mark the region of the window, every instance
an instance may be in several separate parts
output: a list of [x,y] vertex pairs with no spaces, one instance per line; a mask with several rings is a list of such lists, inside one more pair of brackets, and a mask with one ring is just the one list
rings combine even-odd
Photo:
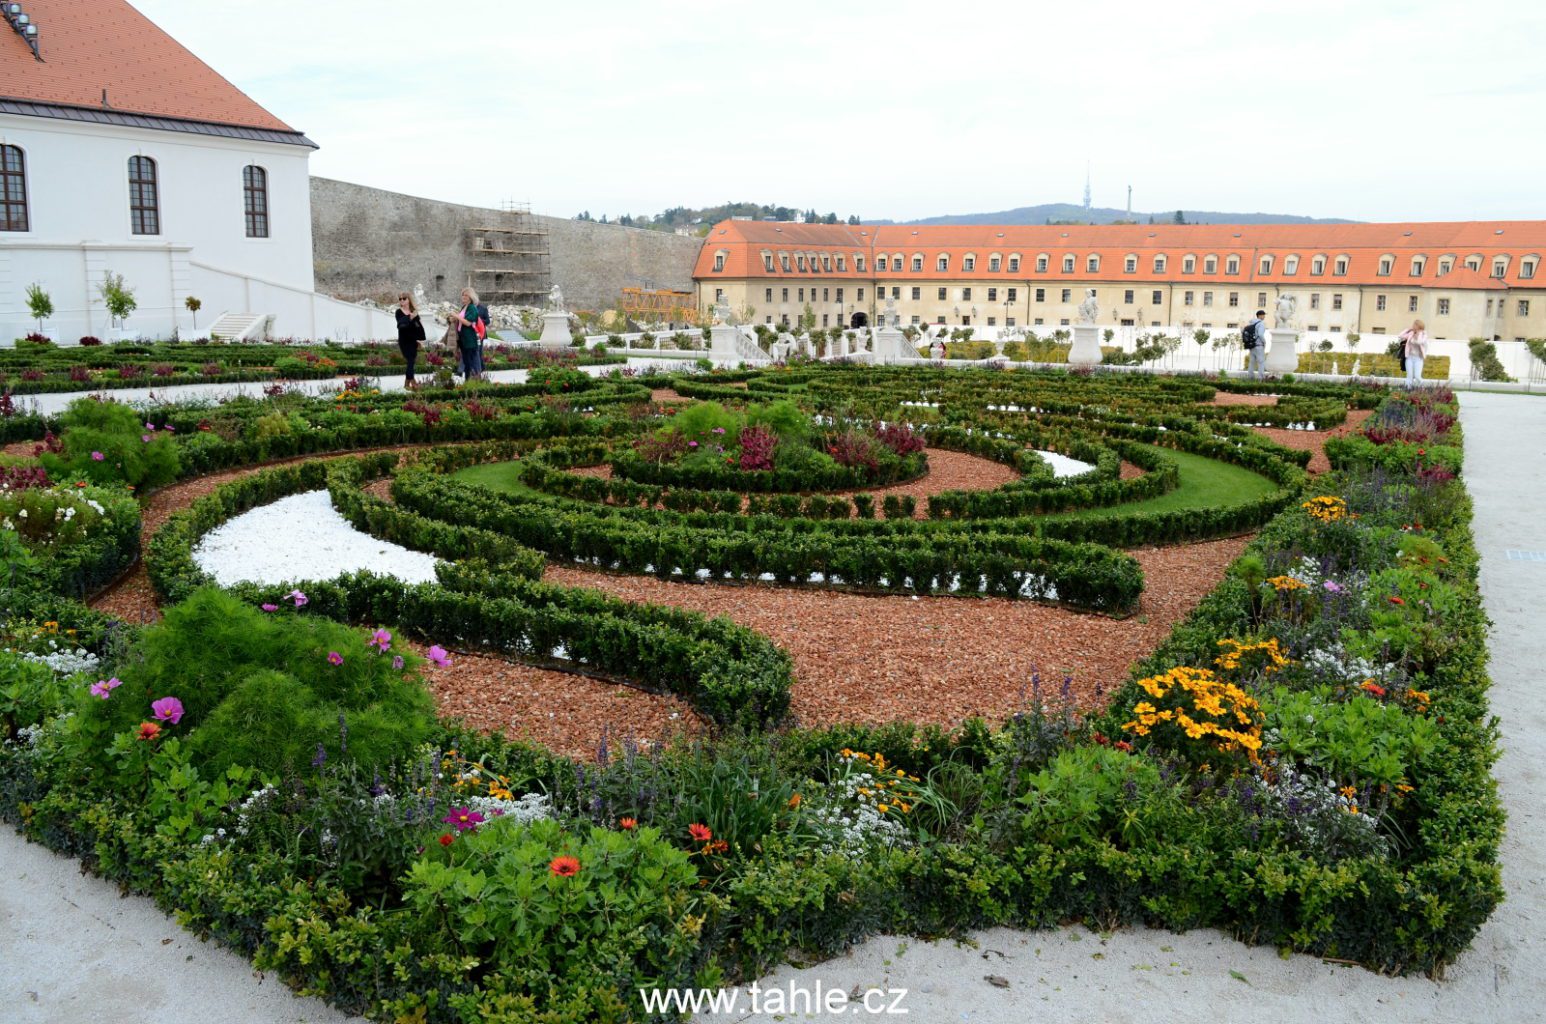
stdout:
[[1049,265],[1049,256],[1042,254],[1037,257],[1036,262],[1036,273],[1046,273]]
[[1033,319],[1033,324],[1039,326],[1044,324],[1044,318],[1038,318]]
[[772,253],[764,252],[761,255],[765,272],[772,273],[774,269]]
[[866,271],[866,261],[864,256],[855,254],[855,263],[856,271],[862,273]]
[[779,257],[781,268],[784,273],[789,273],[791,268],[789,255],[785,253],[781,253]]
[[1324,276],[1327,260],[1324,255],[1318,255],[1312,258],[1311,268],[1310,272],[1312,276]]
[[1493,263],[1491,277],[1500,279],[1506,276],[1508,264],[1507,258],[1496,258]]
[[949,256],[942,254],[937,257],[936,266],[938,272],[944,272],[948,271],[949,265]]
[[1156,274],[1162,274],[1166,272],[1167,260],[1164,255],[1156,255],[1153,260],[1153,272]]
[[1061,290],[1061,302],[1066,303],[1071,302],[1071,289],[1065,288]]
[[1257,295],[1256,305],[1260,308],[1265,308],[1267,301],[1267,294],[1264,292],[1258,292]]
[[1231,255],[1226,259],[1226,275],[1238,275],[1240,271],[1240,257]]
[[[830,302],[829,293],[829,289],[824,287],[822,290],[822,302]],[[814,287],[811,291],[814,299]]]
[[1132,304],[1134,301],[1134,290],[1128,289],[1124,291],[1124,304]]
[[805,289],[802,287],[798,289],[798,301],[804,302],[805,298]]
[[1001,257],[995,254],[989,257],[989,272],[996,273],[1000,271],[1002,262]]
[[1009,257],[1008,266],[1008,272],[1017,274],[1020,270],[1021,257],[1017,254],[1013,254]]
[[1410,295],[1408,298],[1408,312],[1415,312],[1418,310],[1419,300],[1419,296],[1415,295]]
[[947,290],[944,286],[937,289],[937,299],[944,302],[947,298]]
[[1538,263],[1538,259],[1534,257],[1529,257],[1522,260],[1519,273],[1520,279],[1534,279]]
[[[723,272],[727,254],[722,251],[715,254],[713,268],[714,272]],[[249,227],[248,236],[252,238],[253,234]],[[249,226],[251,221],[251,216],[249,213]]]
[[1315,310],[1320,310],[1320,293],[1311,293],[1310,298],[1310,309]]
[[[249,165],[243,168],[244,213],[246,236],[250,238],[269,238],[269,213],[266,169],[255,165]],[[722,269],[722,260],[716,259],[717,269]]]
[[914,300],[921,300],[921,287],[913,287],[911,290],[911,298]]
[[1530,304],[1529,300],[1518,300],[1517,307],[1517,315],[1521,317],[1525,317],[1529,316],[1530,310]]
[[1346,255],[1337,257],[1333,269],[1334,276],[1346,276],[1349,266],[1350,260]]
[[836,255],[836,268],[839,273],[843,273],[846,272],[846,257],[842,254]]
[[1185,291],[1183,294],[1183,305],[1189,307],[1194,305],[1195,292],[1191,291]]
[[11,145],[0,145],[0,231],[24,232],[29,230],[29,224],[25,172],[25,155],[19,147]]
[[1162,305],[1162,292],[1159,290],[1154,290],[1151,294],[1151,304],[1156,305]]
[[936,323],[941,324],[945,324],[946,321],[944,315],[939,315],[937,318]]
[[970,325],[971,321],[971,317],[968,315],[961,315],[961,325],[965,326]]
[[844,301],[844,287],[838,287],[835,291],[835,300],[840,303]]
[[718,303],[723,301],[724,296],[724,292],[722,288],[715,288],[715,302]]
[[974,271],[975,265],[975,255],[968,255],[963,258],[963,272],[969,273]]
[[987,297],[988,301],[997,301],[997,295],[998,289],[993,287],[987,288]]
[[1332,298],[1332,310],[1336,311],[1343,309],[1343,298],[1341,293],[1333,293]]
[[1204,274],[1213,275],[1217,273],[1217,257],[1209,255],[1204,258],[1203,270]]
[[1437,276],[1443,276],[1450,272],[1453,268],[1455,258],[1452,254],[1440,258],[1437,272]]
[[1232,291],[1228,293],[1228,306],[1232,308],[1239,308],[1239,293]]
[[823,312],[822,317],[822,325],[824,328],[829,326],[829,314]]
[[1203,306],[1210,307],[1213,305],[1213,292],[1209,291],[1203,291]]
[[829,255],[823,254],[821,257],[822,270],[826,273],[831,273],[831,259]]
[[773,288],[765,288],[765,301],[771,303],[773,300]]
[[1183,258],[1182,269],[1182,274],[1194,274],[1196,266],[1196,256],[1188,255]]
[[1293,276],[1297,274],[1299,259],[1298,255],[1290,255],[1285,258],[1283,270],[1284,276]]
[[806,257],[803,253],[796,256],[796,265],[799,272],[806,272]]
[[1067,326],[1070,324],[1070,320],[1066,318],[1059,319],[1060,326]]
[[864,302],[864,288],[861,287],[857,289],[856,301],[860,302]]
[[1065,255],[1062,262],[1063,273],[1070,274],[1074,272],[1075,258],[1071,255]]
[[1016,326],[1016,317],[1007,317],[1005,321],[1005,326],[1011,328]]
[[[1491,318],[1493,314],[1493,310],[1494,300],[1489,297],[1486,301],[1484,317]],[[1499,311],[1501,315],[1502,305],[1500,301],[1499,306]]]
[[155,235],[160,233],[159,214],[159,200],[157,188],[157,170],[155,161],[145,156],[134,156],[128,161],[131,223],[132,233],[139,235]]
[[964,301],[970,301],[972,297],[972,289],[969,287],[963,287],[961,290],[961,299]]
[[1044,288],[1037,288],[1034,292],[1034,298],[1036,303],[1044,303],[1046,291]]
[[1390,276],[1393,268],[1394,257],[1387,255],[1381,257],[1378,265],[1377,276]]
[[911,261],[913,272],[921,272],[923,264],[923,256],[920,254],[914,254]]
[[1382,312],[1386,310],[1387,306],[1387,298],[1384,294],[1376,295],[1376,311]]
[[1426,257],[1420,256],[1412,258],[1410,266],[1410,276],[1415,277],[1421,277],[1424,272],[1426,261]]
[[1263,275],[1269,275],[1272,271],[1274,262],[1274,258],[1270,255],[1266,255],[1261,257],[1259,266],[1260,268],[1259,272]]
[[916,325],[921,324],[921,317],[918,315],[912,315],[910,319],[911,324]]
[[765,318],[765,323],[768,325],[772,325],[774,321],[773,320],[773,315],[769,314]]
[[789,301],[789,287],[785,287],[780,290],[782,291],[781,300],[786,303]]
[[1128,255],[1124,261],[1124,273],[1136,273],[1137,257],[1133,255]]
[[900,299],[900,287],[893,286],[892,291],[892,299]]
[[786,313],[781,315],[781,321],[780,321],[783,326],[790,326],[790,321],[789,314]]
[[996,317],[992,316],[988,316],[986,322],[987,326],[996,326]]
[[1437,300],[1437,311],[1438,315],[1443,316],[1448,315],[1450,311],[1450,300],[1447,298],[1441,298]]
[[1087,258],[1087,272],[1092,273],[1098,272],[1100,263],[1099,256],[1092,255]]

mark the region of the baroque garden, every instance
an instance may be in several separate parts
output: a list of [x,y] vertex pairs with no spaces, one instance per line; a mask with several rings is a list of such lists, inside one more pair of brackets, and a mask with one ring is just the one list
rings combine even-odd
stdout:
[[[1372,972],[1437,974],[1465,948],[1502,896],[1486,648],[1455,395],[1446,389],[1041,367],[880,366],[800,359],[752,370],[644,371],[597,357],[495,349],[520,380],[385,390],[396,356],[377,346],[129,345],[74,356],[22,342],[0,365],[21,391],[98,387],[104,377],[267,381],[261,395],[130,405],[104,391],[39,414],[22,397],[0,399],[0,538],[7,568],[0,582],[0,814],[35,840],[65,852],[308,993],[384,1021],[647,1020],[639,990],[748,981],[790,959],[823,959],[872,934],[959,935],[988,925],[1218,927],[1244,941],[1340,959]],[[290,499],[339,518],[368,554],[318,572],[299,557],[259,571],[259,556],[325,529],[319,517],[219,539]],[[312,395],[286,382],[338,379]]]

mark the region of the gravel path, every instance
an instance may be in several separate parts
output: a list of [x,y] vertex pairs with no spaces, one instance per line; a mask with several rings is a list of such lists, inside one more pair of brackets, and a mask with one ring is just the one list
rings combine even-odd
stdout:
[[[786,969],[762,981],[762,985],[816,984],[848,991],[874,986],[908,988],[904,1003],[912,1020],[1012,1024],[1029,1020],[1113,1024],[1192,1024],[1196,1021],[1391,1024],[1474,1024],[1546,1020],[1543,980],[1546,976],[1546,852],[1539,840],[1546,790],[1546,711],[1539,700],[1538,667],[1546,661],[1546,633],[1539,628],[1539,609],[1546,604],[1546,562],[1508,556],[1509,550],[1546,552],[1546,531],[1538,512],[1546,503],[1546,402],[1493,393],[1463,393],[1460,398],[1467,443],[1466,481],[1476,503],[1475,537],[1482,556],[1481,589],[1495,628],[1491,642],[1492,708],[1501,720],[1503,754],[1494,772],[1511,821],[1501,850],[1507,898],[1440,983],[1423,978],[1391,978],[1302,955],[1280,958],[1272,948],[1250,948],[1208,929],[1180,934],[1137,928],[1099,936],[1079,926],[1035,933],[998,929],[974,935],[971,944],[917,942],[886,936],[859,945],[848,956],[804,970]],[[696,1016],[699,1024],[764,1024],[799,1017],[743,1013]],[[986,982],[990,973],[1008,982],[1007,989]]]

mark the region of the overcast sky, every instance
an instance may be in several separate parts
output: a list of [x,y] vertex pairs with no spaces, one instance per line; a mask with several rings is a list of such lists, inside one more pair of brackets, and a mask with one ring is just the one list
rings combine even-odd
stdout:
[[552,215],[644,213],[741,199],[894,220],[1080,199],[1088,161],[1096,205],[1122,207],[1131,183],[1134,210],[1258,211],[1381,220],[1545,218],[1546,5],[1524,0],[1462,3],[1311,0],[1272,6],[1235,2],[1162,4],[1093,0],[1050,6],[1024,3],[798,0],[767,4],[497,0],[133,0],[143,12],[271,111],[319,142],[312,173],[440,199],[488,206],[510,198]]

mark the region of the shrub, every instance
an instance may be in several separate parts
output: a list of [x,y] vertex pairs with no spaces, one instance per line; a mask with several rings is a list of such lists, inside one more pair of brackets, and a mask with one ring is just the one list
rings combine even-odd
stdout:
[[79,340],[79,345],[83,347],[94,347],[101,346],[103,343],[101,339],[94,336],[82,336]]
[[161,486],[177,478],[180,467],[179,454],[171,433],[142,422],[136,410],[114,402],[86,398],[73,401],[63,416],[62,454],[44,453],[39,459],[55,479],[86,479],[99,484],[125,483],[142,490]]

